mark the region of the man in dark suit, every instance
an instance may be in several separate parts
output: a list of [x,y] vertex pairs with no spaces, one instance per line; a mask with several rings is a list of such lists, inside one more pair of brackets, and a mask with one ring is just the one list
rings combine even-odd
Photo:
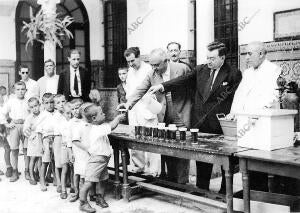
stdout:
[[[226,48],[224,44],[220,42],[212,42],[207,47],[208,50],[207,55],[207,64],[198,65],[192,73],[186,76],[180,77],[150,88],[150,93],[154,93],[158,91],[176,91],[176,89],[186,85],[190,85],[195,90],[194,101],[195,102],[192,109],[192,113],[191,126],[194,128],[199,128],[199,132],[222,134],[222,130],[216,116],[216,114],[222,113],[227,114],[230,112],[231,106],[235,91],[240,83],[242,77],[241,72],[233,69],[227,64],[225,62],[225,58]],[[200,188],[209,190],[209,186],[212,169],[212,164],[201,162],[196,162],[197,170],[197,181],[196,185]],[[225,183],[224,172],[222,169],[222,183],[220,192],[225,193]]]
[[79,66],[80,58],[80,53],[78,50],[74,49],[70,51],[70,56],[69,54],[68,61],[70,62],[70,66],[61,72],[59,76],[58,86],[58,90],[57,93],[60,94],[64,94],[67,100],[69,101],[75,98],[81,98],[85,101],[89,101],[89,96],[91,85],[91,75],[89,71]]
[[[169,62],[166,52],[161,49],[154,49],[150,54],[149,61],[152,68],[151,72],[149,72],[143,82],[129,98],[126,104],[120,104],[117,109],[121,108],[130,109],[143,97],[151,86],[160,84],[168,80],[185,75],[191,70],[186,65],[178,63]],[[157,101],[162,105],[162,109],[157,116],[159,122],[164,122],[167,124],[176,124],[177,127],[185,126],[190,128],[191,97],[187,86],[182,86],[180,89],[174,92],[165,94],[160,93],[156,95]],[[170,181],[172,181],[183,184],[188,182],[189,166],[189,160],[179,158],[170,156],[165,156],[168,171],[167,175]]]

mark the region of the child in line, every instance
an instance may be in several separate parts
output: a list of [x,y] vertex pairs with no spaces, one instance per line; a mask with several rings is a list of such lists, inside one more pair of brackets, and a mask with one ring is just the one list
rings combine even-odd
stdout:
[[[6,165],[7,168],[6,173],[6,177],[11,177],[12,173],[12,167],[10,161],[10,149],[9,144],[7,140],[7,130],[5,125],[4,124],[0,124],[0,147],[3,147],[4,149],[4,158]],[[4,173],[0,170],[1,175],[4,175]]]
[[13,170],[13,173],[10,179],[10,182],[14,182],[19,179],[18,166],[18,160],[20,140],[23,144],[23,149],[25,165],[25,177],[28,181],[30,179],[29,170],[29,159],[27,156],[27,144],[24,143],[23,126],[25,119],[28,115],[28,105],[26,99],[25,101],[26,86],[24,82],[19,81],[15,83],[14,88],[15,95],[10,97],[6,104],[5,103],[3,109],[3,114],[7,117],[7,121],[11,121],[6,125],[9,130],[9,139],[8,141],[10,146],[11,152],[11,162]]
[[84,181],[84,176],[86,164],[88,158],[88,154],[78,147],[82,141],[79,134],[80,130],[84,128],[85,124],[85,123],[82,119],[80,112],[80,108],[83,104],[83,100],[81,99],[74,99],[70,102],[71,106],[73,118],[70,120],[71,134],[72,146],[72,150],[74,157],[74,181],[75,193],[71,195],[70,202],[75,202],[79,197],[80,182],[82,184]]
[[34,169],[36,161],[38,165],[37,167],[38,171],[40,171],[41,165],[42,149],[42,145],[39,141],[38,138],[38,134],[36,131],[37,126],[40,113],[40,104],[38,98],[34,97],[32,97],[28,100],[28,104],[30,112],[31,112],[29,116],[25,119],[23,131],[26,138],[24,139],[28,141],[27,154],[27,155],[30,159],[29,168],[30,178],[29,183],[33,185],[36,185],[37,183],[34,176]]
[[[0,146],[2,146],[3,147],[5,151],[4,154],[4,158],[6,165],[7,168],[6,173],[6,177],[11,177],[12,175],[12,167],[10,161],[10,148],[6,136],[7,138],[7,132],[5,124],[7,123],[6,117],[4,114],[3,109],[4,105],[8,100],[6,89],[4,86],[0,86],[0,123],[1,127],[0,138]],[[4,175],[4,173],[1,169],[0,171],[0,175]]]
[[57,125],[56,131],[56,135],[54,141],[59,140],[61,145],[61,154],[60,158],[62,167],[61,176],[61,185],[62,191],[60,195],[61,200],[62,199],[66,199],[67,197],[67,192],[66,185],[68,170],[68,164],[72,161],[71,156],[68,148],[72,146],[71,141],[71,132],[69,120],[72,118],[70,102],[63,105],[63,113],[64,119],[60,121]]
[[97,204],[104,208],[109,206],[104,199],[105,182],[108,178],[108,174],[107,165],[111,156],[112,152],[109,141],[107,135],[110,134],[113,129],[116,128],[120,121],[122,121],[126,116],[123,114],[118,115],[114,120],[108,123],[104,123],[105,119],[105,115],[103,112],[101,107],[94,105],[87,106],[84,110],[84,115],[91,127],[89,134],[89,146],[82,147],[85,151],[89,153],[89,157],[85,173],[85,182],[80,192],[80,203],[79,210],[86,212],[96,212],[96,209],[91,207],[87,200],[87,195],[90,189],[93,185],[93,183],[97,183],[99,187],[98,187],[96,204]]
[[66,102],[66,100],[65,96],[61,94],[58,94],[54,96],[54,105],[55,111],[53,117],[54,115],[54,120],[56,121],[56,125],[54,125],[54,135],[53,148],[55,171],[56,180],[57,188],[57,192],[60,193],[62,192],[61,179],[61,172],[62,168],[61,157],[61,139],[55,136],[59,135],[58,134],[58,130],[57,129],[58,125],[65,121],[65,118],[63,114],[64,112],[64,106]]
[[40,118],[39,119],[39,124],[37,128],[39,144],[40,142],[42,145],[42,163],[40,173],[40,186],[42,191],[47,191],[46,183],[45,179],[46,171],[48,166],[51,161],[51,154],[52,146],[54,138],[54,127],[56,124],[56,122],[53,115],[54,113],[54,102],[53,95],[50,93],[45,93],[42,98],[42,102],[44,110],[41,114]]

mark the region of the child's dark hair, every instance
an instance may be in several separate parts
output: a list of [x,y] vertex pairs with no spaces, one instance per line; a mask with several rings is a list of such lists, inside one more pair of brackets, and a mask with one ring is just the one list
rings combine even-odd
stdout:
[[46,93],[42,96],[42,100],[44,103],[45,99],[49,99],[52,98],[53,100],[53,94],[51,93]]

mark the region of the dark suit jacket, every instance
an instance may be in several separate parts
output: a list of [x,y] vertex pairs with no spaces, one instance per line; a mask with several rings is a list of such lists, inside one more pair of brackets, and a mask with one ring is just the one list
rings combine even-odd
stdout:
[[[70,90],[70,68],[69,66],[61,72],[59,76],[58,87],[58,94],[64,94],[67,100],[70,100],[71,93]],[[80,67],[79,68],[80,77],[81,85],[82,99],[85,101],[89,101],[89,96],[91,85],[91,76],[90,71],[87,70],[87,69]]]
[[192,116],[191,120],[193,128],[199,128],[201,132],[216,133],[221,134],[222,132],[219,122],[216,117],[216,114],[220,113],[229,114],[231,106],[233,100],[234,94],[241,80],[242,76],[240,71],[234,70],[227,64],[225,62],[220,69],[216,78],[213,84],[212,89],[208,95],[204,94],[205,87],[206,83],[209,78],[210,74],[210,70],[207,65],[198,65],[189,75],[177,78],[163,83],[165,91],[175,91],[179,88],[183,86],[189,85],[193,88],[195,92],[194,97],[194,102],[192,110]]
[[[190,128],[191,96],[188,89],[186,86],[182,86],[181,88],[173,92],[172,93],[172,98],[173,106],[179,117],[186,126]],[[139,101],[148,90],[151,86],[156,85],[163,83],[163,78],[152,70],[146,77],[140,86],[137,87],[136,92],[129,97],[128,103],[132,106]],[[188,66],[178,63],[174,63],[170,62],[170,79],[172,79],[181,76],[186,75],[190,70]],[[162,108],[161,112],[157,115],[159,122],[164,122],[164,119],[166,111],[166,99],[165,94],[160,93],[156,93],[156,97],[158,101],[162,104]]]
[[123,87],[122,83],[121,83],[117,85],[117,89],[118,103],[126,103],[127,101],[126,97],[126,93]]

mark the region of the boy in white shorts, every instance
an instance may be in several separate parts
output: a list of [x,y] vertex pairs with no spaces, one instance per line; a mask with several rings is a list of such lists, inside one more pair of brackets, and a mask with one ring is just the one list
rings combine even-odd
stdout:
[[105,115],[102,111],[102,108],[93,104],[87,107],[83,110],[86,118],[89,124],[92,124],[89,134],[89,147],[82,147],[85,151],[89,153],[89,157],[85,173],[85,182],[80,192],[80,203],[79,210],[86,212],[96,212],[96,209],[91,207],[87,200],[87,195],[94,183],[98,183],[98,187],[96,204],[101,206],[103,208],[108,207],[108,205],[104,199],[105,182],[108,178],[108,174],[107,165],[111,156],[112,152],[109,141],[107,135],[110,134],[113,129],[116,128],[120,121],[126,119],[125,114],[121,114],[117,116],[114,120],[108,123],[104,123],[105,119]]
[[70,202],[75,202],[79,197],[79,190],[80,182],[83,183],[86,164],[88,158],[88,154],[78,147],[78,144],[82,142],[80,136],[79,132],[84,128],[85,124],[85,123],[82,119],[80,112],[80,108],[83,103],[82,99],[74,99],[70,102],[71,106],[73,118],[70,121],[71,132],[72,150],[74,158],[74,181],[75,193],[71,195]]
[[8,101],[4,105],[2,110],[4,115],[9,119],[6,120],[11,122],[6,125],[9,130],[9,139],[8,141],[10,146],[11,152],[11,162],[13,170],[13,173],[10,179],[10,182],[14,182],[19,179],[18,168],[18,158],[20,141],[23,141],[23,149],[25,165],[25,178],[30,180],[29,169],[29,160],[27,156],[27,144],[24,143],[23,125],[26,117],[28,116],[28,107],[26,99],[25,101],[26,86],[24,82],[18,81],[20,82],[15,83],[14,88],[15,95],[10,97]]
[[54,118],[54,104],[53,95],[50,93],[45,93],[42,98],[42,102],[44,110],[39,117],[39,124],[37,128],[39,142],[42,144],[42,163],[40,171],[40,186],[42,191],[47,191],[46,183],[45,179],[46,171],[48,166],[51,161],[51,152],[53,143],[54,135],[54,127],[56,124],[56,122]]
[[38,123],[40,112],[40,106],[39,99],[35,97],[31,97],[28,101],[28,104],[31,114],[25,119],[23,131],[26,138],[24,139],[28,141],[27,154],[27,155],[30,159],[29,168],[30,178],[29,183],[33,185],[36,185],[37,183],[34,177],[34,170],[35,165],[36,161],[38,164],[38,169],[40,172],[41,165],[42,149],[42,145],[39,141],[38,138],[38,134],[36,131],[37,125],[38,127]]
[[53,149],[54,159],[55,171],[57,188],[57,192],[60,193],[62,192],[61,179],[61,172],[62,168],[61,157],[61,138],[57,137],[60,133],[58,131],[57,127],[66,120],[63,114],[64,112],[64,106],[66,102],[66,100],[65,96],[61,94],[58,94],[54,96],[54,105],[55,111],[53,116],[56,123],[56,125],[54,125],[54,135]]
[[58,123],[55,132],[55,136],[56,134],[54,141],[60,141],[61,147],[60,160],[61,166],[62,164],[61,179],[61,183],[62,191],[60,195],[61,200],[62,199],[66,199],[67,197],[66,182],[68,171],[68,165],[72,159],[71,158],[71,153],[68,148],[72,146],[71,139],[71,132],[69,120],[72,118],[71,109],[70,103],[66,103],[63,108],[64,112],[63,113],[64,119],[59,122],[61,123]]

